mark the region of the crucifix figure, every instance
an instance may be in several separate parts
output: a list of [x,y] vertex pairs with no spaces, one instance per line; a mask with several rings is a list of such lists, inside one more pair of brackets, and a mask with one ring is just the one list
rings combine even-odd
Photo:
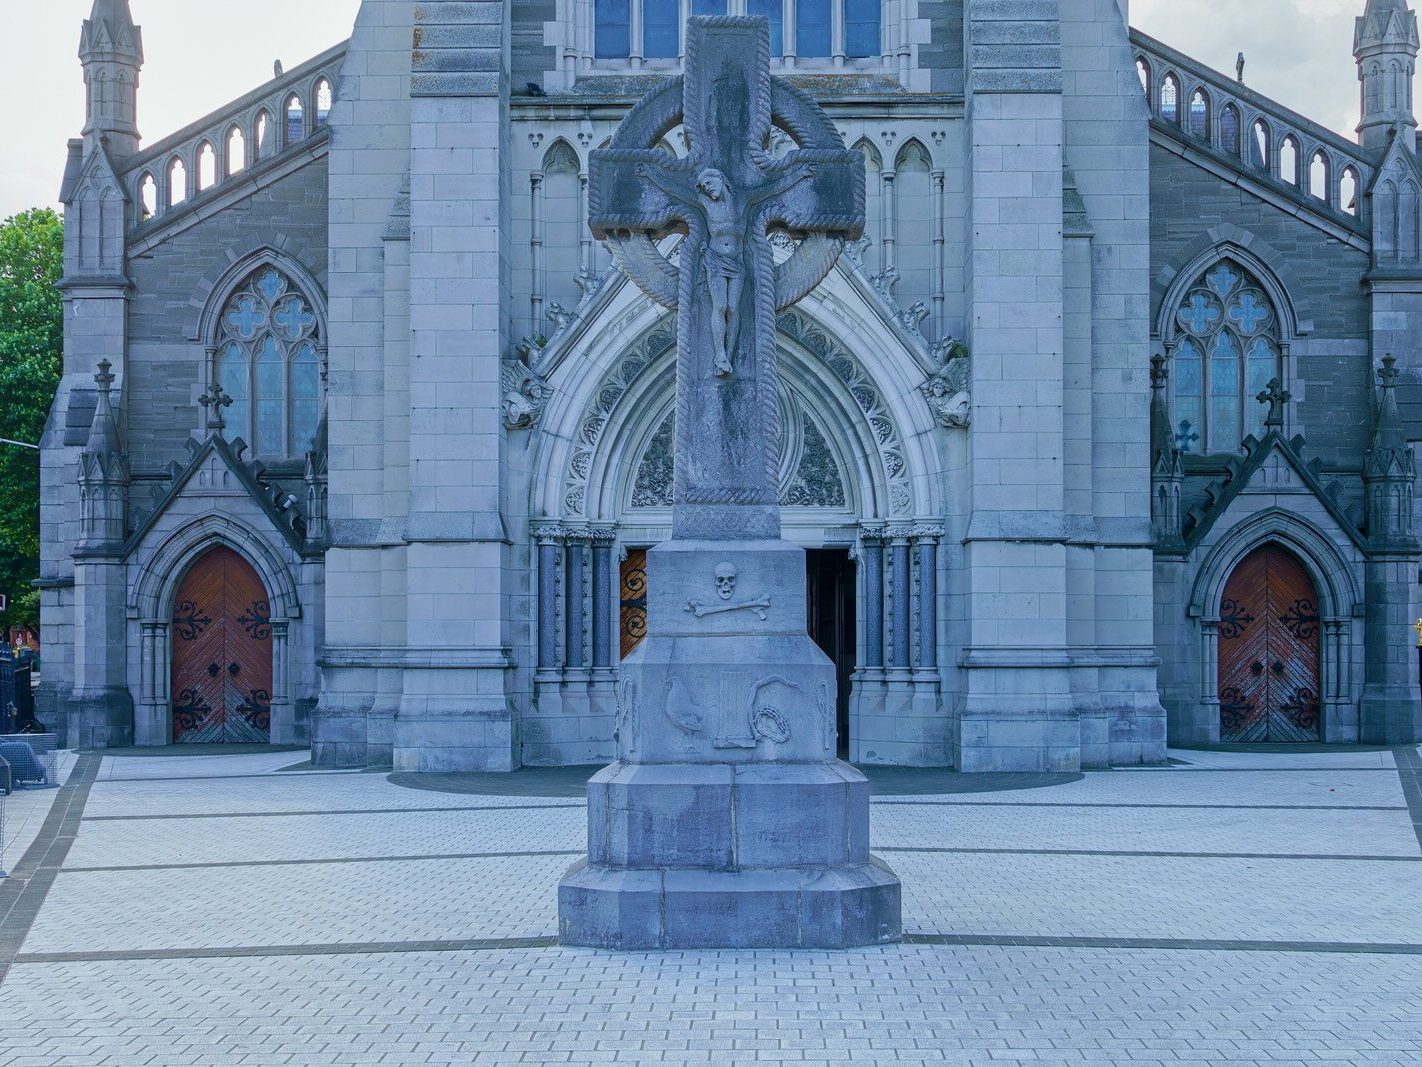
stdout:
[[[776,315],[806,295],[829,272],[846,242],[861,235],[864,224],[863,156],[845,149],[839,134],[810,101],[769,75],[769,29],[763,19],[711,17],[688,22],[685,77],[648,96],[625,118],[609,148],[592,152],[589,176],[589,222],[595,236],[608,242],[624,271],[655,301],[678,312],[677,428],[673,536],[685,538],[779,538]],[[789,260],[776,266],[768,237],[774,229],[799,242]],[[688,154],[681,159],[656,146],[679,124],[683,125]],[[799,146],[780,159],[771,152],[772,134],[777,128],[792,134]],[[683,236],[674,263],[654,243],[672,235]]]
[[638,164],[638,173],[657,185],[669,198],[700,214],[702,243],[690,252],[700,258],[711,303],[711,326],[715,375],[728,376],[734,372],[734,357],[739,329],[740,306],[744,292],[747,221],[748,214],[765,201],[782,194],[814,175],[814,163],[798,163],[785,174],[739,195],[732,192],[722,171],[710,166],[696,175],[694,187],[688,188],[663,169]]

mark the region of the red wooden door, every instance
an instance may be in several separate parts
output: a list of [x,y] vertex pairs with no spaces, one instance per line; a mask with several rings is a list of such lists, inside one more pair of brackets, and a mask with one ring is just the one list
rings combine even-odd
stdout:
[[272,674],[272,647],[269,604],[261,580],[253,568],[232,550],[218,546],[200,557],[185,576],[176,598],[172,626],[173,739],[175,743],[269,742]]
[[1221,708],[1221,741],[1295,743],[1318,741],[1321,737],[1319,616],[1315,586],[1301,562],[1289,552],[1272,544],[1255,551],[1240,563],[1228,581],[1221,606],[1219,637],[1219,696]]

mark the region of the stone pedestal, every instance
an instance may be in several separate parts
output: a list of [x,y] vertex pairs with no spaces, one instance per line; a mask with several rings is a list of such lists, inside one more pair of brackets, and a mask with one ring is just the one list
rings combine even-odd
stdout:
[[626,949],[742,947],[849,947],[895,941],[901,935],[901,891],[895,873],[869,854],[869,784],[860,772],[835,758],[835,671],[806,633],[803,552],[784,542],[673,541],[649,553],[649,639],[623,663],[618,699],[619,760],[589,782],[589,855],[568,872],[559,887],[560,935],[564,944]]

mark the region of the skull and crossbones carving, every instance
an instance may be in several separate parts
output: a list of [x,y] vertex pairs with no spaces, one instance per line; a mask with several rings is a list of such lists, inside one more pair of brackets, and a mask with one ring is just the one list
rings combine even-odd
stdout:
[[755,612],[763,621],[767,618],[770,605],[770,597],[766,596],[740,602],[733,601],[737,589],[738,577],[737,568],[728,562],[721,562],[714,568],[713,575],[717,595],[722,603],[712,606],[695,599],[689,600],[685,610],[699,618],[733,611],[748,610]]
[[715,567],[714,576],[717,592],[721,600],[729,601],[734,594],[737,580],[737,572],[735,567],[728,563],[722,563]]

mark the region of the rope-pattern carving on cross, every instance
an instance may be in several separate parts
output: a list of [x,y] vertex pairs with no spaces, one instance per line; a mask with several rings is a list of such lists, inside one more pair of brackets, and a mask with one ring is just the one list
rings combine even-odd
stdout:
[[[769,25],[762,19],[711,17],[688,22],[685,75],[649,95],[627,115],[609,147],[592,153],[589,178],[589,223],[595,235],[608,241],[621,267],[657,304],[678,311],[677,456],[673,530],[677,537],[778,537],[778,406],[775,332],[777,314],[807,295],[830,271],[846,243],[863,233],[865,184],[862,155],[848,151],[833,124],[808,97],[770,75]],[[771,231],[784,231],[800,242],[777,269],[768,237]],[[656,146],[680,123],[684,125],[688,154],[679,160]],[[770,150],[773,129],[788,133],[798,146],[779,160]],[[664,258],[655,242],[675,233],[683,236],[676,265]]]

